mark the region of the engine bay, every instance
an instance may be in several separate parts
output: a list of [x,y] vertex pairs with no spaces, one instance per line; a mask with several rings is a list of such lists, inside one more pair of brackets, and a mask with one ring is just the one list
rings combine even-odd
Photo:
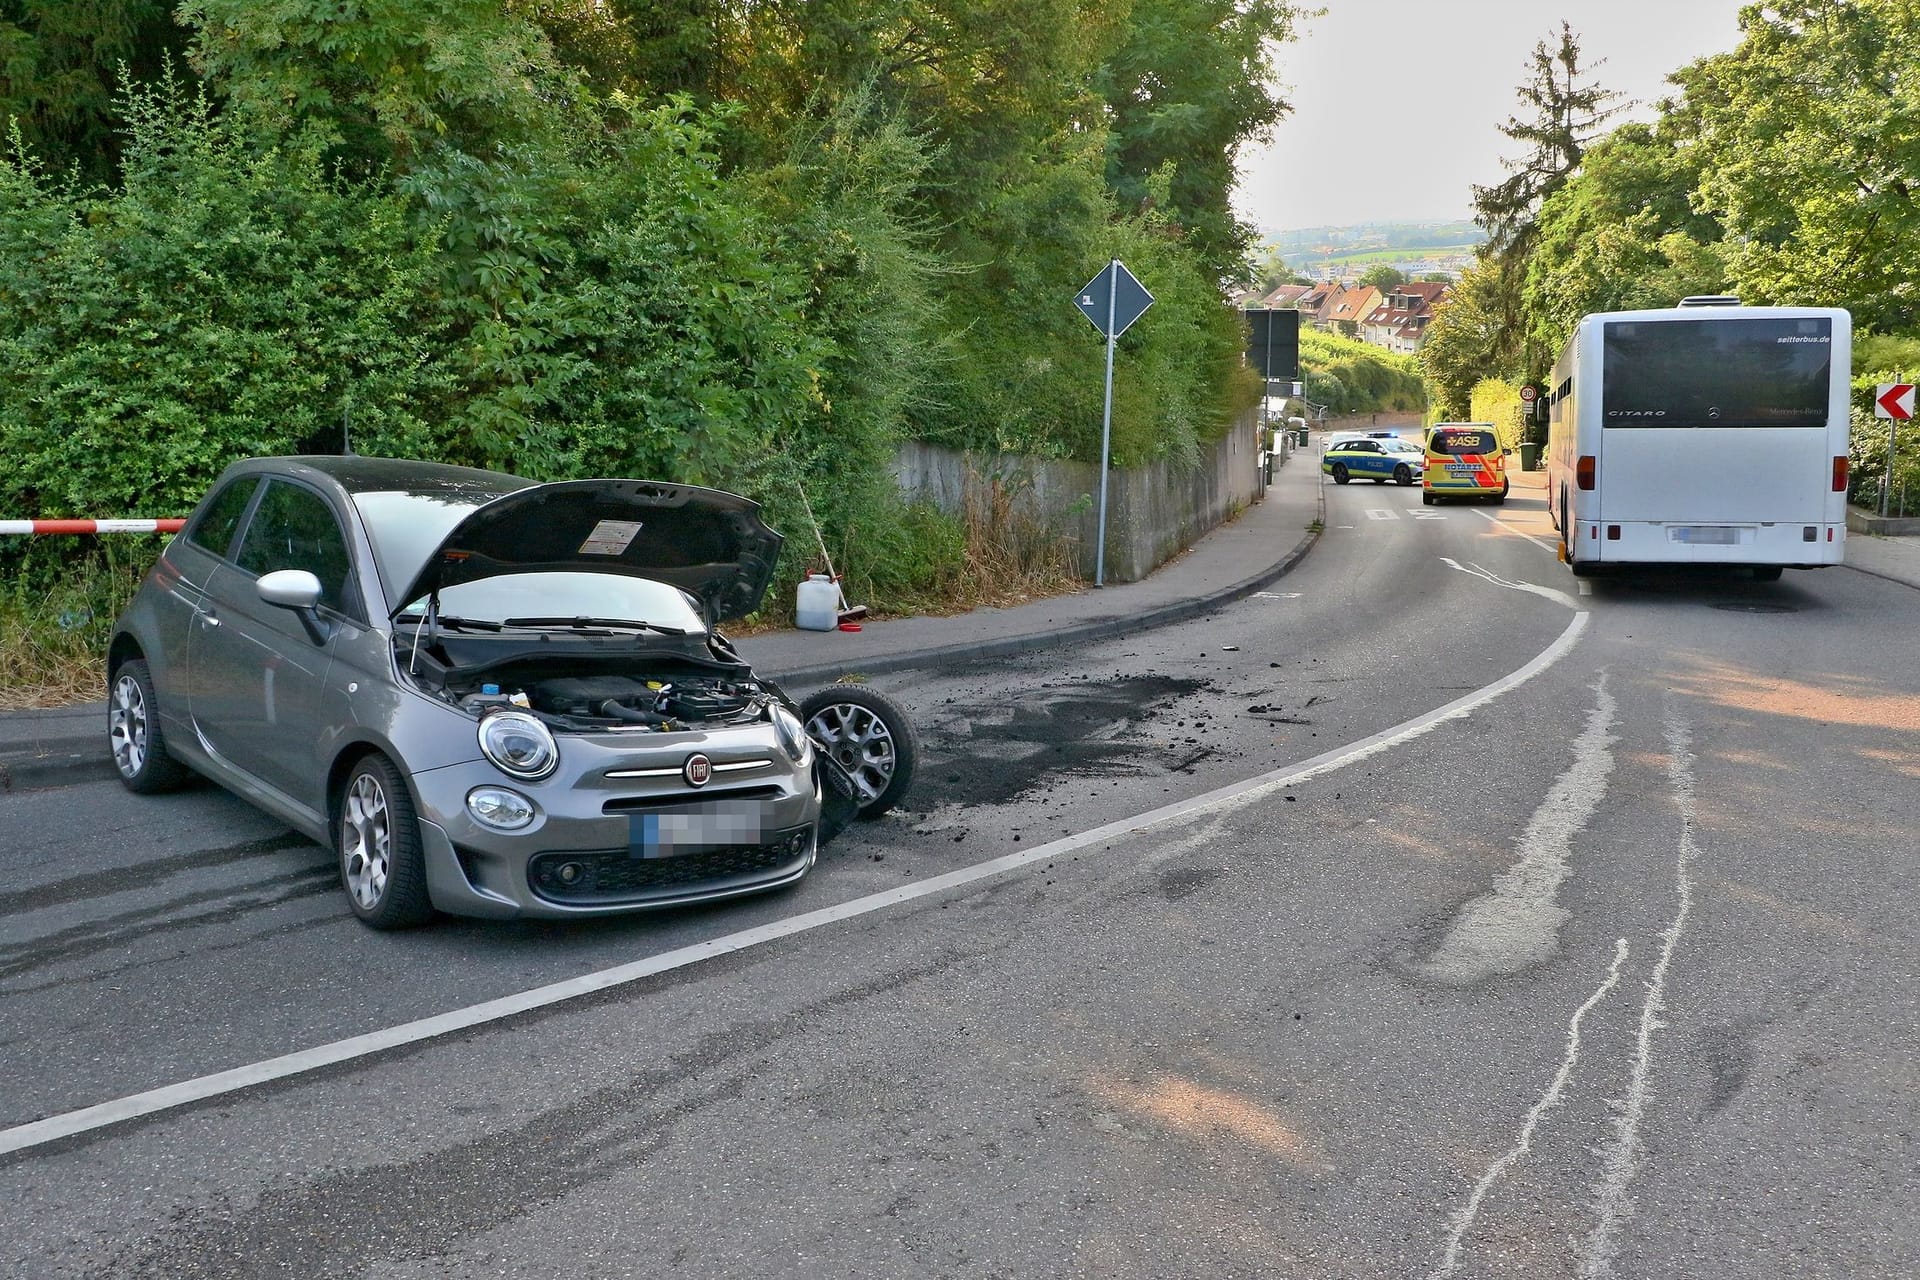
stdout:
[[756,681],[685,673],[652,677],[620,674],[539,676],[516,681],[509,672],[493,672],[485,681],[450,683],[448,691],[463,708],[480,716],[495,708],[514,707],[529,710],[558,729],[673,732],[682,729],[746,723],[764,719],[773,695]]
[[754,678],[749,668],[728,650],[716,651],[692,637],[621,646],[622,652],[609,652],[605,643],[578,637],[441,636],[438,643],[415,648],[403,640],[396,647],[399,667],[420,689],[479,717],[496,710],[516,709],[532,713],[557,730],[659,732],[752,723],[766,718],[768,705],[782,700],[777,689]]

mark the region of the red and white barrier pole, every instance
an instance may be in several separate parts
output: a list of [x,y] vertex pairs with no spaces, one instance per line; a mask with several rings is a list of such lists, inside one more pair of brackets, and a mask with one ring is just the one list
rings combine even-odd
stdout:
[[76,519],[0,520],[0,535],[60,535],[118,533],[177,533],[185,524],[185,518],[172,519]]

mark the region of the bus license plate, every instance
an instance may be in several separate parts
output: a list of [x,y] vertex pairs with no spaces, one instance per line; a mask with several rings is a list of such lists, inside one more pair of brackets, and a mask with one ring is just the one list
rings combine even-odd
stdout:
[[1696,545],[1735,545],[1740,543],[1742,530],[1734,527],[1699,526],[1674,526],[1669,529],[1669,539],[1675,542]]

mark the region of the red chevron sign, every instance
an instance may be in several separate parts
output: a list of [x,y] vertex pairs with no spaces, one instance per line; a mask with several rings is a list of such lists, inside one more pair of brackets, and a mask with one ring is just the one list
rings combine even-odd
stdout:
[[1905,420],[1913,419],[1915,406],[1915,384],[1895,383],[1891,384],[1879,384],[1876,389],[1876,417]]

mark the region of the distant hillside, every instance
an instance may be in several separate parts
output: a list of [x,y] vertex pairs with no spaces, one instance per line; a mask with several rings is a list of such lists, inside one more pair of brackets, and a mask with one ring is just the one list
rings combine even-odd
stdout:
[[1485,233],[1469,219],[1434,223],[1386,223],[1318,227],[1275,231],[1263,229],[1263,238],[1291,261],[1295,255],[1327,256],[1373,250],[1432,248],[1479,244],[1485,240]]

